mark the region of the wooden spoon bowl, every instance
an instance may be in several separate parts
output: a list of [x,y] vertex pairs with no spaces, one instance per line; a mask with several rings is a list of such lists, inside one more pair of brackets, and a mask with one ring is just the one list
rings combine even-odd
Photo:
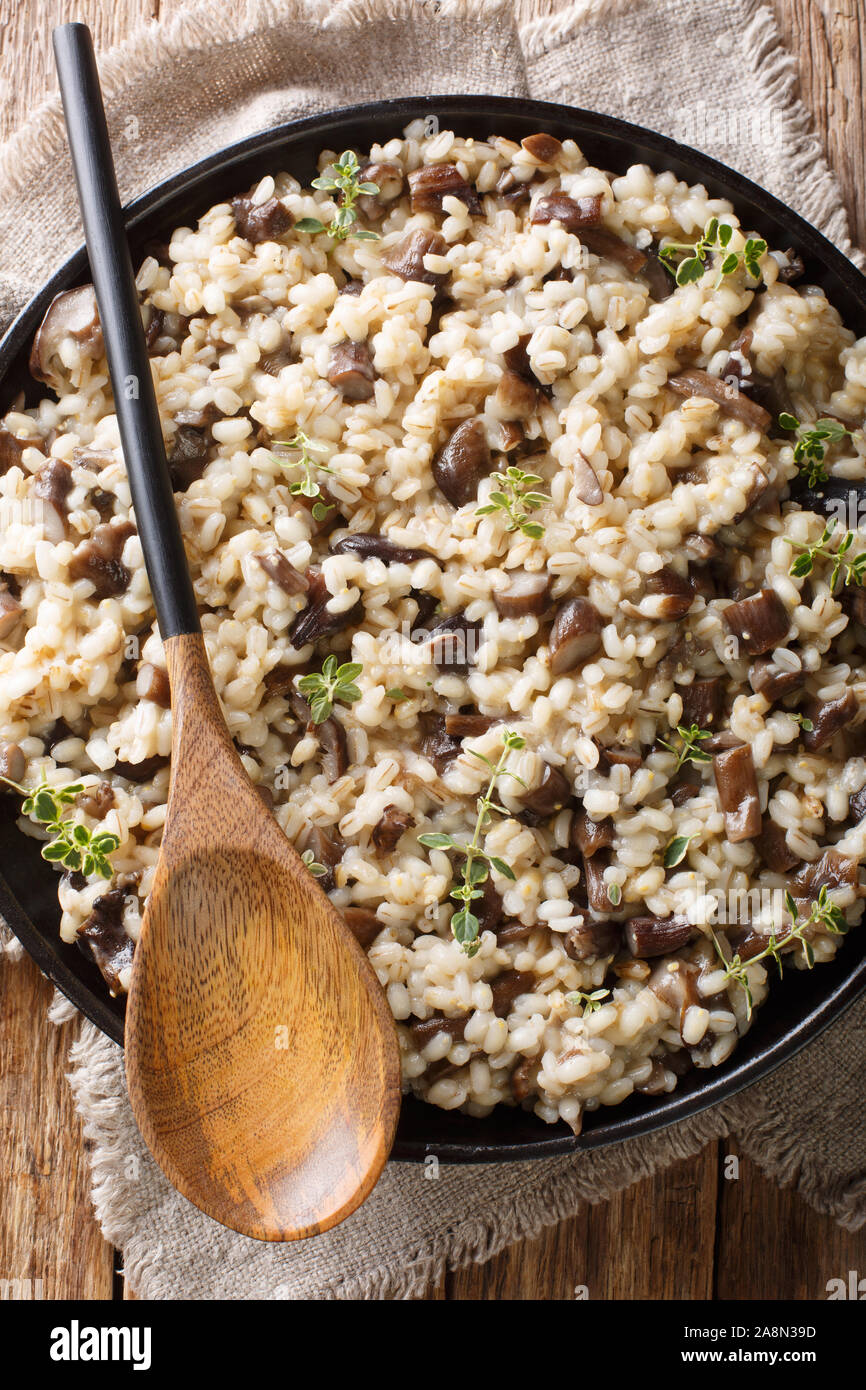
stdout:
[[262,1240],[289,1240],[323,1232],[354,1210],[372,1189],[390,1150],[399,1110],[399,1060],[393,1018],[368,960],[255,791],[232,744],[213,689],[202,636],[184,634],[166,642],[173,711],[172,783],[160,859],[135,956],[126,1023],[126,1071],[133,1108],[144,1140],[171,1181],[188,1199],[226,1225]]

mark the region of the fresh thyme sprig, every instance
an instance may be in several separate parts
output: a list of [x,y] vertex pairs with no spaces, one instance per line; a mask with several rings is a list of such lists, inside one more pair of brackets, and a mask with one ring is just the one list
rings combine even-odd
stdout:
[[350,705],[361,698],[361,692],[354,682],[364,669],[362,663],[345,663],[339,666],[337,657],[331,654],[324,662],[321,673],[311,673],[295,679],[297,691],[309,702],[313,724],[321,724],[330,717],[334,704],[337,700]]
[[737,952],[728,962],[714,931],[712,934],[715,950],[725,968],[725,980],[735,983],[742,989],[746,999],[747,1018],[751,1018],[754,1002],[748,975],[748,967],[769,958],[775,960],[780,977],[783,973],[782,950],[796,943],[800,943],[807,968],[813,968],[815,960],[813,949],[805,934],[809,929],[834,935],[844,935],[849,928],[841,908],[829,901],[827,886],[822,885],[817,901],[813,902],[809,916],[798,922],[797,904],[789,890],[785,894],[785,905],[792,919],[792,927],[780,937],[773,931],[764,950],[744,962]]
[[600,1009],[610,994],[610,989],[602,988],[589,993],[577,990],[566,995],[566,1002],[574,1007],[583,1006],[582,1017],[587,1017]]
[[[734,228],[714,217],[707,222],[703,234],[694,244],[670,242],[661,247],[658,253],[659,258],[680,286],[699,280],[707,267],[707,258],[717,251],[722,257],[716,285],[717,289],[724,278],[737,270],[741,260],[750,276],[756,280],[761,278],[760,258],[767,252],[767,243],[763,239],[751,238],[746,240],[742,253],[728,251]],[[685,253],[685,259],[678,259]]]
[[831,418],[821,418],[810,427],[802,426],[795,416],[787,411],[778,416],[778,422],[782,429],[798,433],[794,448],[794,460],[797,464],[800,472],[810,487],[827,480],[828,475],[824,462],[827,448],[840,441],[846,436],[854,438],[854,432],[848,429],[841,422]]
[[493,477],[499,489],[490,493],[488,504],[475,510],[477,515],[486,515],[501,511],[507,516],[506,531],[513,532],[520,530],[527,538],[538,539],[544,534],[544,528],[540,523],[529,520],[528,513],[536,510],[551,501],[550,495],[535,490],[543,481],[540,476],[526,472],[515,466],[509,466],[504,473],[494,472]]
[[659,740],[662,747],[678,756],[675,771],[679,771],[687,761],[698,764],[711,762],[711,755],[698,746],[700,742],[711,737],[710,731],[701,730],[699,726],[695,724],[690,726],[677,726],[677,733],[682,741],[679,749],[674,745],[663,740]]
[[100,876],[110,880],[113,872],[108,856],[119,847],[120,839],[115,833],[103,831],[94,832],[86,826],[64,817],[64,811],[85,788],[83,783],[68,784],[63,787],[51,787],[44,782],[30,792],[7,778],[0,779],[23,797],[22,814],[40,823],[52,834],[53,838],[42,847],[41,854],[46,861],[61,864],[69,870],[82,872],[85,877]]
[[500,778],[507,776],[525,786],[523,780],[505,767],[511,752],[525,748],[525,739],[514,731],[504,730],[502,734],[502,750],[496,763],[474,749],[466,750],[490,768],[490,777],[486,790],[477,801],[477,815],[473,836],[468,845],[461,844],[450,835],[439,833],[422,834],[418,838],[420,844],[431,849],[452,850],[463,856],[461,879],[451,890],[450,896],[462,905],[451,915],[451,931],[467,956],[474,956],[479,948],[480,919],[471,911],[471,902],[484,896],[481,886],[488,878],[491,867],[508,880],[514,881],[515,875],[510,866],[500,858],[488,854],[480,846],[481,836],[489,826],[492,809],[508,815],[508,811],[494,801],[494,793]]
[[312,515],[315,520],[320,521],[324,520],[328,512],[333,509],[333,504],[326,504],[322,499],[321,490],[313,472],[325,473],[333,475],[334,470],[315,459],[312,455],[324,448],[322,444],[312,440],[302,431],[298,431],[292,439],[287,441],[275,441],[280,447],[300,451],[300,457],[290,460],[274,455],[281,466],[287,469],[302,469],[302,476],[289,484],[289,495],[317,499],[312,508]]
[[843,579],[843,587],[863,585],[866,580],[866,552],[861,552],[847,559],[848,554],[854,541],[854,533],[848,530],[835,550],[827,545],[833,534],[838,520],[834,517],[825,527],[818,542],[810,546],[785,538],[788,544],[799,552],[789,568],[789,575],[796,577],[804,577],[811,574],[815,563],[818,559],[826,559],[832,563],[829,584],[832,594],[841,573]]
[[378,234],[370,230],[356,228],[358,213],[355,205],[359,196],[364,194],[374,196],[380,192],[377,183],[360,180],[360,168],[357,157],[352,150],[346,150],[334,164],[335,175],[322,175],[311,181],[313,188],[337,194],[339,201],[336,216],[327,226],[318,218],[303,218],[296,222],[294,230],[315,235],[325,231],[335,242],[341,242],[351,235],[363,240],[379,240]]

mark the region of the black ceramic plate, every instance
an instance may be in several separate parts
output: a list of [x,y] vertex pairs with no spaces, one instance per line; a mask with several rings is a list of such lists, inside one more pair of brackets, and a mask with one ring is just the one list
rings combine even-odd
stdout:
[[[593,164],[619,173],[635,162],[673,171],[690,183],[702,182],[711,194],[730,199],[744,225],[780,248],[794,247],[807,265],[807,281],[820,285],[858,336],[866,333],[866,280],[822,235],[774,198],[737,173],[666,138],[613,118],[562,106],[494,97],[442,97],[404,99],[350,108],[296,122],[253,136],[176,175],[130,204],[127,224],[135,262],[141,259],[144,245],[178,225],[191,224],[212,204],[245,189],[264,173],[284,169],[309,184],[320,149],[364,148],[400,133],[408,122],[420,116],[436,118],[442,127],[480,138],[497,133],[517,140],[539,129],[577,141]],[[672,1095],[656,1098],[634,1096],[621,1105],[587,1115],[583,1134],[577,1141],[563,1125],[552,1127],[521,1111],[501,1106],[483,1121],[440,1110],[409,1097],[404,1103],[393,1157],[416,1160],[431,1152],[444,1161],[485,1161],[543,1156],[616,1142],[666,1125],[718,1102],[771,1071],[837,1018],[866,986],[866,957],[861,933],[854,932],[834,961],[809,973],[792,971],[774,988],[750,1033],[723,1067],[687,1074]],[[37,843],[19,834],[8,797],[0,805],[0,911],[47,976],[110,1037],[122,1042],[123,1004],[109,996],[96,967],[76,948],[59,941],[55,875],[40,858]],[[26,371],[30,341],[52,296],[88,278],[84,249],[68,260],[16,320],[0,345],[0,414],[22,389],[31,405],[42,391]]]

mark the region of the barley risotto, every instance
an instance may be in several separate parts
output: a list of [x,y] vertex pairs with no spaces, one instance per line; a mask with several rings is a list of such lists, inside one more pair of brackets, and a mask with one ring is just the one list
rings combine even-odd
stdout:
[[[150,249],[137,280],[177,503],[216,686],[246,771],[369,955],[398,1023],[405,1087],[437,1106],[483,1115],[503,1101],[579,1130],[583,1111],[673,1089],[685,1069],[724,1064],[780,971],[827,961],[860,918],[866,815],[866,545],[857,502],[866,492],[866,352],[793,256],[740,225],[730,204],[643,165],[615,174],[589,166],[577,145],[540,132],[522,141],[464,139],[417,124],[368,152],[323,151],[313,188],[275,173]],[[135,526],[93,293],[87,285],[55,299],[32,345],[31,372],[47,389],[38,408],[8,412],[0,428],[0,776],[58,875],[62,936],[92,953],[112,993],[125,992],[165,819],[171,733],[168,681]]]

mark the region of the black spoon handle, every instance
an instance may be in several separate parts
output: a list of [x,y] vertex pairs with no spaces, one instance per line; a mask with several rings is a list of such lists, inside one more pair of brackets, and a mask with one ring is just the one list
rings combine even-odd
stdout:
[[53,30],[53,45],[91,272],[96,293],[135,515],[162,638],[200,631],[199,618],[177,518],[129,250],[127,244],[91,34],[83,23],[70,23]]

